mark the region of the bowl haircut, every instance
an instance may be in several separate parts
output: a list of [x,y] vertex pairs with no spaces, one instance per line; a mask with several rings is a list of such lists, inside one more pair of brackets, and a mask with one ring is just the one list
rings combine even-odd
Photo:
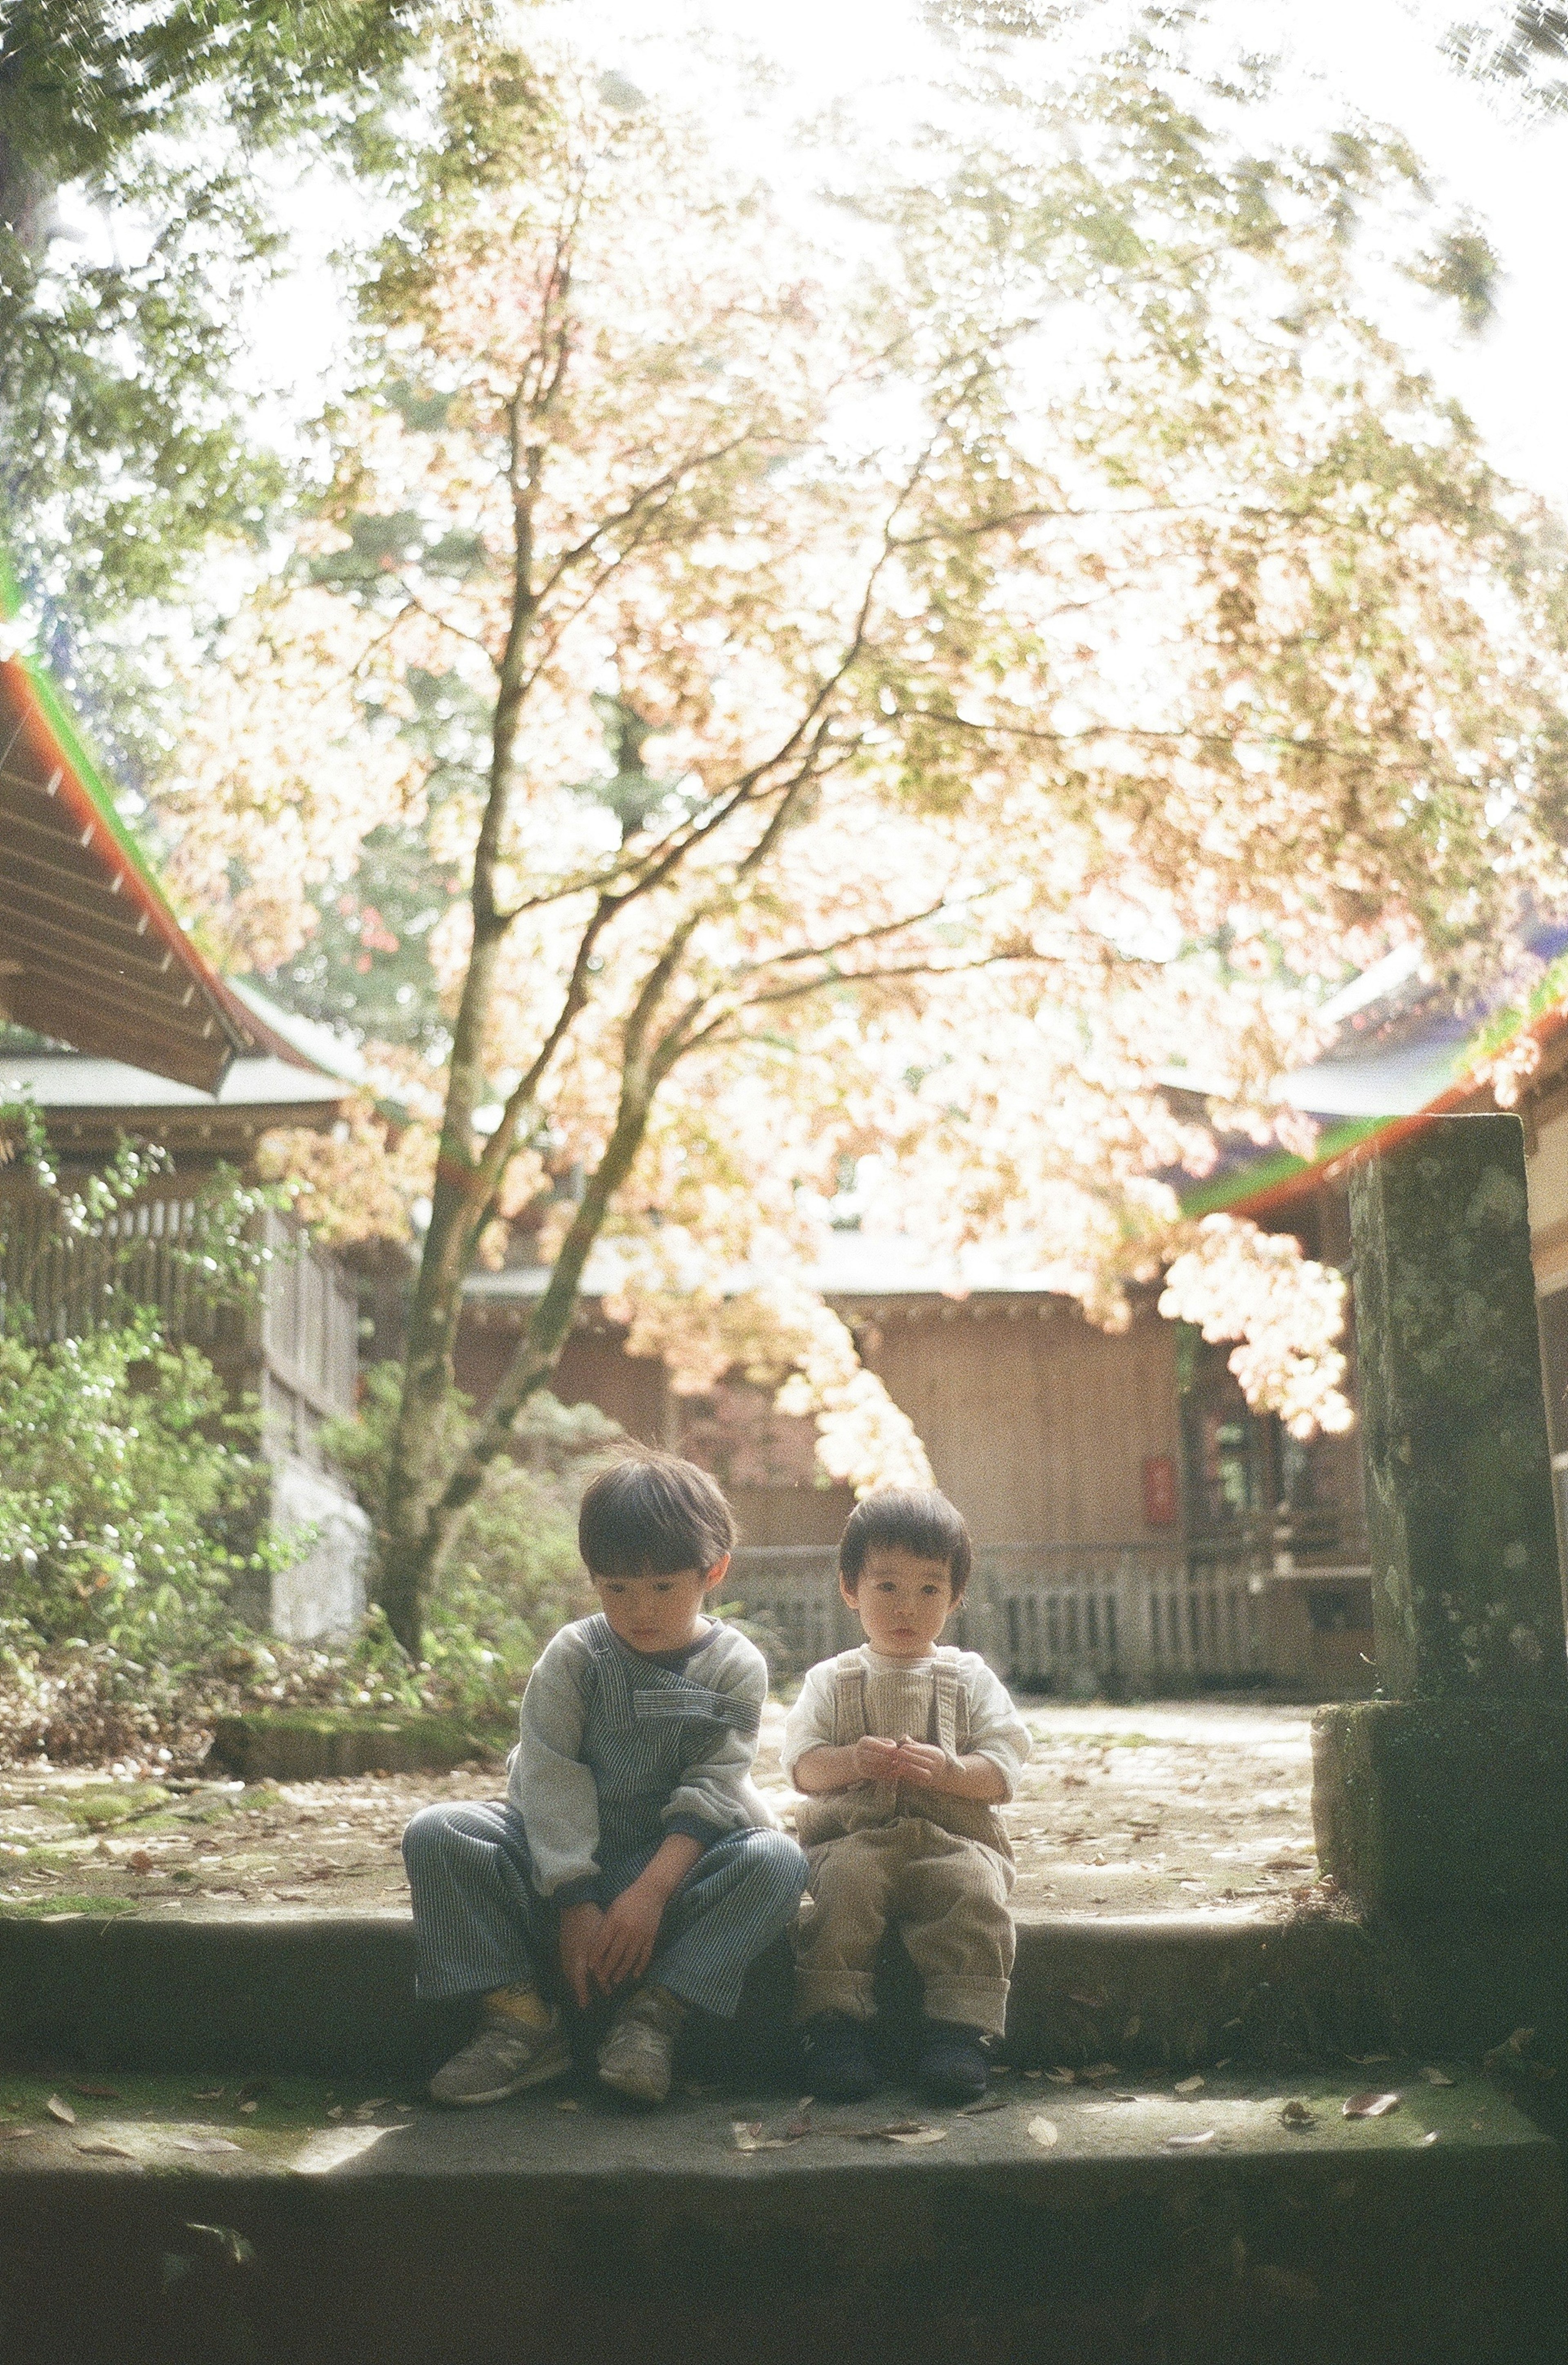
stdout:
[[946,1563],[955,1603],[967,1588],[971,1567],[971,1543],[966,1523],[953,1504],[936,1489],[887,1488],[868,1494],[856,1506],[846,1526],[838,1548],[839,1575],[846,1592],[855,1595],[868,1553],[876,1549],[900,1549],[916,1558]]
[[733,1550],[737,1535],[731,1509],[711,1476],[689,1461],[653,1451],[623,1456],[592,1480],[582,1496],[578,1527],[579,1552],[591,1577],[622,1579],[710,1570]]

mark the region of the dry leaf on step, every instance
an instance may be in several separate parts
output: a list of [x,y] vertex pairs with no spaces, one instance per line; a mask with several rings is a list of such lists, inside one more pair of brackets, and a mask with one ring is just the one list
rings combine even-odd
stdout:
[[1202,2090],[1205,2084],[1205,2079],[1200,2074],[1194,2074],[1176,2083],[1174,2090],[1176,2094],[1183,2096],[1193,2095]]
[[1385,2115],[1399,2108],[1402,2097],[1396,2092],[1378,2092],[1370,2090],[1349,2097],[1342,2105],[1342,2115],[1347,2118],[1369,2118]]
[[100,2156],[129,2159],[133,2159],[136,2155],[124,2146],[106,2138],[75,2142],[74,2148],[78,2153],[89,2156]]
[[1452,2087],[1456,2081],[1452,2077],[1436,2067],[1423,2067],[1420,2073],[1423,2079],[1434,2087],[1448,2088]]
[[1002,2110],[1010,2107],[1005,2099],[1000,2096],[989,2096],[961,2107],[959,2115],[980,2115]]
[[908,2146],[924,2145],[946,2139],[947,2129],[923,2123],[908,2121],[890,2123],[875,2129],[844,2130],[853,2140],[880,2141]]
[[1215,2131],[1211,2128],[1201,2132],[1187,2134],[1170,2134],[1165,2139],[1168,2147],[1186,2148],[1205,2146],[1214,2140]]
[[1058,2142],[1058,2129],[1054,2122],[1043,2115],[1029,2120],[1027,2131],[1031,2139],[1044,2147],[1054,2147]]
[[56,2094],[49,2097],[44,2106],[49,2115],[62,2124],[72,2125],[76,2123],[76,2114],[71,2105]]

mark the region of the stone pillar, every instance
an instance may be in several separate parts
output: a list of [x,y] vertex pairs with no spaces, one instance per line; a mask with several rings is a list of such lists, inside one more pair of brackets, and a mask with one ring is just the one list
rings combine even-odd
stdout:
[[1450,1906],[1485,1911],[1568,1901],[1568,1659],[1529,1249],[1522,1127],[1511,1115],[1434,1119],[1390,1154],[1354,1171],[1350,1197],[1356,1316],[1380,1699],[1322,1710],[1314,1724],[1314,1816],[1321,1866],[1370,1909],[1398,1911]]
[[1381,1689],[1393,1698],[1525,1698],[1568,1700],[1568,1659],[1529,1230],[1522,1125],[1509,1115],[1439,1118],[1393,1153],[1352,1171],[1350,1194],[1377,1670]]

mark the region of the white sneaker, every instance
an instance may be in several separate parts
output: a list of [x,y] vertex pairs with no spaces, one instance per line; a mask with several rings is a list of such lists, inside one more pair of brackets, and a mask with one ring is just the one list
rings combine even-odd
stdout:
[[544,2027],[534,2029],[513,2018],[487,2017],[473,2040],[431,2079],[429,2090],[432,2102],[450,2106],[481,2105],[497,2102],[522,2090],[551,2081],[567,2074],[574,2065],[558,2010]]
[[687,2008],[662,1989],[644,1986],[620,2007],[598,2055],[599,2081],[629,2099],[652,2105],[664,2102],[669,2091],[676,2042]]

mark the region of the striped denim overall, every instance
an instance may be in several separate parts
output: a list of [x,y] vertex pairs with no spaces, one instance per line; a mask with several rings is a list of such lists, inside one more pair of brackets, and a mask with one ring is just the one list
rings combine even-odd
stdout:
[[[418,1991],[421,1997],[448,1999],[532,1979],[547,1994],[558,1993],[557,1908],[534,1889],[523,1817],[509,1801],[429,1807],[413,1819],[403,1838],[414,1908]],[[756,1732],[757,1708],[695,1683],[680,1669],[661,1666],[622,1645],[600,1612],[583,1623],[590,1652],[580,1756],[593,1773],[599,1803],[598,1877],[593,1900],[604,1908],[642,1873],[668,1833],[663,1812],[689,1770],[711,1751],[719,1726]],[[713,1838],[668,1904],[645,1979],[722,2018],[734,2015],[746,1968],[793,1917],[805,1879],[805,1860],[792,1840],[775,1831],[749,1827]]]

